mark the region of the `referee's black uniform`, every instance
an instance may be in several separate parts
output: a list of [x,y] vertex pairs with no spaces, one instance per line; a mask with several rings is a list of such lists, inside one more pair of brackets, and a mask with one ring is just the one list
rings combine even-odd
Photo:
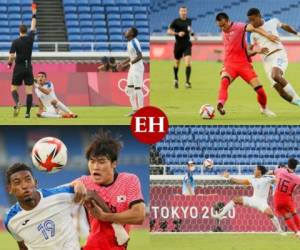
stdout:
[[[176,40],[174,48],[174,59],[179,60],[183,57],[192,55],[192,44],[190,38],[192,30],[191,25],[192,27],[192,21],[189,17],[184,20],[180,18],[176,18],[170,25],[169,28],[175,31],[176,33],[175,38]],[[186,85],[187,87],[191,87],[190,81],[191,67],[192,66],[187,66],[185,71],[186,75]],[[174,66],[175,86],[177,89],[178,85],[178,67]],[[185,32],[184,36],[181,37],[177,34],[180,32]]]
[[[31,31],[25,36],[21,36],[13,41],[10,50],[10,54],[16,54],[15,66],[13,72],[12,85],[18,86],[22,85],[23,81],[28,86],[33,85],[34,81],[34,77],[33,75],[31,62],[32,52],[35,35],[35,31]],[[32,104],[32,94],[28,94],[26,99],[26,103],[27,109],[26,114],[30,115],[30,111]],[[16,93],[12,93],[15,101],[19,99],[15,97]]]

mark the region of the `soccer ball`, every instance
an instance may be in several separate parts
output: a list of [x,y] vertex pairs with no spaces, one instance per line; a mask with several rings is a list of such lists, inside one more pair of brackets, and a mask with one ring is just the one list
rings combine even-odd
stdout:
[[200,116],[204,119],[213,119],[215,115],[215,112],[214,107],[213,107],[209,104],[205,104],[200,108],[199,112]]
[[32,150],[32,158],[33,164],[37,169],[41,171],[45,171],[49,173],[54,173],[60,171],[66,165],[67,161],[67,149],[64,143],[60,140],[56,138],[52,137],[45,137],[36,142]]
[[213,164],[213,160],[209,159],[205,159],[203,162],[203,166],[208,169],[211,169],[212,168],[214,163]]

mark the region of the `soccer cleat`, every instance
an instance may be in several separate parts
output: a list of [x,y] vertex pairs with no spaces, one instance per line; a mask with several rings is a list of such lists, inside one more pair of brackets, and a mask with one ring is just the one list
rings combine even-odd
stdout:
[[26,113],[25,116],[25,118],[30,118],[30,114],[28,113]]
[[178,80],[175,79],[174,82],[174,88],[177,89],[179,88]]
[[217,106],[217,108],[218,110],[221,115],[225,115],[226,112],[225,111],[224,107],[222,103],[218,103]]
[[19,102],[15,107],[14,105],[13,116],[16,117],[20,114],[19,113],[21,108],[21,104]]
[[262,109],[261,107],[261,112],[262,114],[267,116],[270,117],[276,117],[276,114],[267,108]]
[[71,113],[66,113],[68,114],[64,114],[63,113],[62,118],[75,118],[79,117],[75,114]]
[[186,88],[191,88],[192,87],[190,82],[186,82],[185,85]]

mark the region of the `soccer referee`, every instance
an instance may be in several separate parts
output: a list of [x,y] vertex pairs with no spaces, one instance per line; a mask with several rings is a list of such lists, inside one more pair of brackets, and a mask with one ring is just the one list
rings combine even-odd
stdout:
[[23,23],[19,27],[20,37],[14,40],[11,45],[10,53],[8,61],[8,67],[11,68],[14,60],[15,60],[15,66],[13,72],[11,92],[15,104],[13,113],[15,118],[19,114],[21,105],[19,99],[18,89],[22,84],[24,80],[26,86],[25,90],[26,94],[26,113],[25,118],[30,118],[30,112],[32,105],[32,88],[34,81],[33,73],[32,70],[31,59],[34,40],[36,28],[36,6],[34,3],[32,6],[32,15],[31,30],[27,35],[27,28]]
[[186,68],[185,72],[186,76],[186,80],[185,87],[187,88],[191,88],[190,78],[191,72],[191,64],[192,44],[189,37],[193,36],[196,41],[197,39],[191,28],[192,24],[192,20],[189,18],[187,18],[187,7],[183,6],[179,8],[179,18],[175,19],[170,25],[168,29],[168,35],[174,35],[176,40],[174,48],[175,65],[174,66],[174,87],[177,88],[179,87],[178,82],[178,72],[181,58],[184,57]]

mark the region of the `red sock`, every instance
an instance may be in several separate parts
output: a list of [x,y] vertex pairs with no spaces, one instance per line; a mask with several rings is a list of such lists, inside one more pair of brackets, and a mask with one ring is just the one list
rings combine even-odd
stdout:
[[294,221],[294,223],[296,226],[298,231],[300,231],[300,218],[299,217],[296,213],[292,215],[294,216],[292,217]]
[[220,104],[224,105],[228,97],[228,88],[230,84],[230,79],[227,77],[225,77],[221,79],[219,90],[218,103],[222,103]]
[[262,86],[259,86],[255,88],[255,90],[257,94],[257,99],[260,105],[263,109],[266,108],[267,101],[267,97],[264,90]]
[[298,231],[293,219],[294,218],[289,218],[285,220],[286,225],[287,225],[290,230],[296,233]]

